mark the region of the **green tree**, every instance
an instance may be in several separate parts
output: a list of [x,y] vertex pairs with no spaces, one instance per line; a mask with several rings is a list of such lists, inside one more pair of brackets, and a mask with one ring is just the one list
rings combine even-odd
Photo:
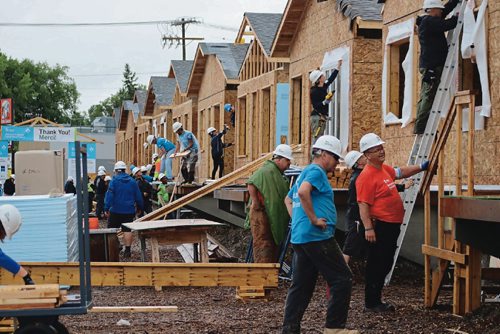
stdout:
[[107,98],[101,101],[97,104],[93,105],[89,108],[88,113],[90,120],[93,121],[96,117],[105,116],[112,116],[115,107],[121,107],[123,100],[132,100],[136,90],[139,89],[146,89],[146,85],[137,84],[137,80],[136,73],[132,71],[129,64],[127,63],[124,68],[123,77],[123,85],[118,91]]
[[88,119],[77,111],[77,106],[79,94],[76,87],[74,80],[67,75],[68,67],[59,65],[51,66],[44,62],[36,63],[29,59],[19,60],[10,57],[0,52],[0,96],[3,98],[12,98],[13,102],[14,118],[15,122],[19,122],[25,120],[38,116],[40,116],[58,123],[69,123],[73,125],[80,125],[88,123]]

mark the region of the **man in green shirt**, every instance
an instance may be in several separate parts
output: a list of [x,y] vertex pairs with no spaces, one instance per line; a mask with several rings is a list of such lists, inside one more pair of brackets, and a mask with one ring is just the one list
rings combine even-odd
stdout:
[[276,263],[279,255],[279,246],[285,237],[287,227],[289,220],[289,216],[284,201],[289,189],[289,182],[283,175],[284,171],[289,168],[292,158],[292,150],[289,145],[281,144],[274,149],[272,160],[266,161],[263,166],[254,173],[249,179],[247,185],[250,197],[250,209],[246,219],[250,224],[253,240],[253,255],[255,263]]
[[161,206],[163,206],[168,203],[169,203],[169,194],[167,191],[167,183],[168,181],[165,174],[161,173],[158,176],[158,178],[161,183],[158,187],[157,193],[158,201],[159,202]]

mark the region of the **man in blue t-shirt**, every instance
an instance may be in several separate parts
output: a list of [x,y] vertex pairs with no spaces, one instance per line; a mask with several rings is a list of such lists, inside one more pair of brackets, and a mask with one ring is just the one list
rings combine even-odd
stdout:
[[[285,203],[292,218],[291,235],[291,241],[294,252],[293,261],[293,273],[292,284],[289,289],[286,301],[282,333],[300,333],[300,325],[302,318],[312,296],[319,272],[323,276],[329,287],[330,294],[328,304],[324,333],[336,333],[343,329],[346,324],[351,294],[352,282],[352,274],[334,237],[337,214],[333,199],[333,191],[326,174],[335,170],[341,156],[342,147],[340,141],[333,136],[325,135],[317,139],[312,150],[313,162],[303,170],[296,182],[288,193]],[[357,331],[343,330],[342,333],[358,333]]]
[[181,153],[186,151],[190,151],[190,153],[182,158],[181,163],[181,172],[184,179],[182,183],[186,183],[190,184],[194,181],[195,169],[196,164],[198,160],[199,145],[197,140],[193,133],[189,131],[183,129],[183,125],[179,122],[175,122],[173,125],[173,130],[177,135],[177,141],[176,146],[175,153]]
[[162,137],[158,137],[158,138],[153,135],[148,135],[147,140],[148,144],[151,145],[157,144],[156,145],[159,150],[161,158],[160,173],[164,173],[168,179],[173,179],[172,170],[172,158],[169,157],[175,152],[176,147],[173,143],[166,139]]

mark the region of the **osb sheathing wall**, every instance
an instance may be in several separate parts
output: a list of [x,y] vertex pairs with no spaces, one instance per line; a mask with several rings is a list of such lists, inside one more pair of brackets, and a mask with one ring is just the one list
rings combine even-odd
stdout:
[[147,136],[151,133],[151,126],[150,128],[151,120],[143,120],[143,123],[137,126],[137,139],[136,137],[137,143],[137,165],[140,166],[146,165],[150,162],[150,158],[152,153],[151,150],[151,145],[144,149],[144,143],[146,143]]
[[[500,1],[489,1],[487,24],[488,52],[490,91],[492,107],[491,112],[491,117],[485,120],[485,129],[475,131],[474,159],[475,161],[474,176],[476,184],[500,185],[500,173],[498,169],[500,162],[500,118],[499,114],[500,92],[498,88],[500,84],[500,39]],[[414,139],[413,123],[403,129],[400,125],[382,126],[381,135],[386,143],[386,155],[387,163],[394,165],[406,165]],[[383,41],[387,35],[388,26],[424,13],[420,10],[423,1],[403,0],[387,0],[385,6],[383,17],[384,22]],[[445,183],[454,185],[456,157],[456,129],[455,126],[449,138],[445,152],[446,157],[445,172]],[[467,174],[466,163],[466,155],[462,153],[464,178]],[[460,79],[459,87],[470,87],[470,82]],[[467,139],[463,138],[463,153],[467,144]],[[418,75],[418,81],[420,86],[420,75]],[[482,2],[476,1],[477,6]],[[420,87],[416,92],[420,93]]]
[[[198,94],[198,106],[197,110],[198,120],[198,127],[197,138],[200,144],[201,150],[201,160],[198,165],[198,169],[197,176],[200,183],[206,179],[211,177],[211,172],[213,165],[211,154],[210,138],[206,132],[209,127],[213,126],[220,130],[224,124],[230,124],[230,115],[224,112],[224,106],[228,92],[226,89],[226,78],[220,63],[215,55],[208,55],[206,61],[202,78]],[[225,173],[233,171],[234,162],[233,147],[230,147],[225,150]],[[224,142],[232,142],[235,134],[230,130],[224,137]]]
[[[240,83],[237,90],[238,102],[242,98],[246,98],[246,103],[248,107],[241,108],[237,102],[237,111],[235,135],[235,168],[239,168],[256,159],[262,154],[268,152],[274,148],[276,139],[276,133],[275,129],[276,119],[276,91],[277,83],[287,83],[289,79],[288,72],[288,63],[284,68],[275,70],[245,81]],[[256,120],[257,124],[248,121],[245,123],[247,136],[245,143],[241,143],[239,139],[239,135],[242,130],[238,121],[239,113],[246,111],[246,120]],[[261,103],[263,100],[263,90],[269,90],[270,106],[268,119],[263,117],[262,107]],[[246,145],[246,154],[238,154],[241,145]],[[258,113],[254,118],[252,104],[258,103],[257,109]],[[269,133],[264,133],[264,124],[268,120]],[[255,96],[258,101],[252,101]]]
[[[381,122],[380,106],[381,102],[381,90],[380,79],[382,71],[382,45],[380,39],[365,39],[361,37],[355,37],[350,28],[350,19],[338,12],[335,1],[319,2],[310,0],[305,7],[302,19],[290,48],[290,79],[302,77],[302,116],[301,123],[306,125],[302,127],[303,147],[295,156],[295,163],[302,165],[309,163],[310,133],[310,117],[311,107],[309,93],[310,88],[309,73],[321,65],[325,52],[343,46],[348,46],[350,50],[351,67],[350,108],[350,130],[349,143],[342,143],[350,149],[358,148],[359,139],[365,133],[379,130]],[[292,101],[293,92],[290,92],[290,101]],[[288,129],[292,129],[291,123]]]
[[134,121],[133,116],[131,111],[123,111],[128,113],[127,120],[127,125],[125,133],[125,139],[126,143],[125,148],[125,158],[124,162],[128,165],[132,164],[137,165],[137,155],[136,132],[136,125]]
[[118,131],[118,129],[115,133],[115,147],[116,161],[122,161],[124,160],[125,152],[125,131]]

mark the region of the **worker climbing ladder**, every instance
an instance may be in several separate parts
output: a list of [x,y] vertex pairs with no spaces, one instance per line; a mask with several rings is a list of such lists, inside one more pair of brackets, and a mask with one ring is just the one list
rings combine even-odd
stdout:
[[[412,165],[419,164],[428,159],[430,153],[435,139],[439,124],[441,119],[449,109],[451,102],[456,90],[456,75],[458,67],[459,38],[463,25],[463,17],[466,1],[462,1],[450,15],[454,15],[459,12],[457,27],[448,33],[447,40],[449,47],[448,53],[437,92],[433,102],[428,121],[423,135],[417,135],[414,142],[408,161],[408,165]],[[397,248],[394,257],[392,267],[385,279],[385,284],[388,285],[391,279],[396,263],[410,220],[414,205],[418,195],[423,177],[423,173],[419,173],[413,176],[414,185],[406,190],[402,195],[403,203],[405,212],[400,234],[397,241]]]

